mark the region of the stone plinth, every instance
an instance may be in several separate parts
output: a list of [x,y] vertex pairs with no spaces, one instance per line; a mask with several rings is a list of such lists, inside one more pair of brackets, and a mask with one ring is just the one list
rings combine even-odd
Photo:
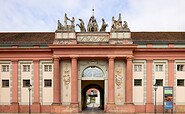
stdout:
[[53,43],[54,44],[76,44],[76,33],[74,32],[61,32],[59,31],[55,33],[55,39]]
[[112,32],[111,31],[110,36],[109,44],[116,44],[120,45],[125,44],[133,44],[133,42],[131,38],[131,32]]

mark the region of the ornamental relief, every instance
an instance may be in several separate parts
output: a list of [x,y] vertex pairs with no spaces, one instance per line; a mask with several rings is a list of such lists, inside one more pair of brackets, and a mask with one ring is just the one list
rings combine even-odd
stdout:
[[97,65],[104,66],[106,65],[106,62],[104,61],[91,60],[89,61],[83,61],[79,62],[79,65],[82,66],[88,66],[86,65],[90,66],[88,65],[93,66]]
[[123,72],[121,66],[120,68],[120,64],[117,64],[115,71],[115,82],[117,86],[117,89],[120,89],[121,87],[121,86],[123,79]]
[[77,39],[78,42],[108,42],[109,41],[109,37],[107,35],[105,36],[91,36],[87,35],[89,36],[78,36]]
[[61,87],[62,85],[61,89],[61,93],[62,103],[66,105],[69,105],[71,101],[71,61],[69,60],[62,60],[61,63],[61,72],[62,70],[61,77]]
[[115,80],[114,81],[115,85],[114,83],[115,87],[114,86],[115,90],[115,103],[118,105],[123,105],[125,100],[124,101],[125,97],[124,98],[125,94],[125,83],[124,85],[125,77],[125,65],[124,61],[115,61],[114,77]]
[[74,40],[56,40],[55,39],[54,44],[74,44],[73,41]]
[[65,65],[64,63],[64,69],[63,74],[64,72],[63,76],[63,79],[64,85],[66,88],[67,90],[71,81],[70,74],[69,64],[68,66],[67,62]]

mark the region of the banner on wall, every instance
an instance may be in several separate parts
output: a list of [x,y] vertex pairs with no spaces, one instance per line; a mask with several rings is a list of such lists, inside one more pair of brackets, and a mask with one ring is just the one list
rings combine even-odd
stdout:
[[173,111],[173,87],[163,87],[163,107],[164,111],[166,109],[172,109]]

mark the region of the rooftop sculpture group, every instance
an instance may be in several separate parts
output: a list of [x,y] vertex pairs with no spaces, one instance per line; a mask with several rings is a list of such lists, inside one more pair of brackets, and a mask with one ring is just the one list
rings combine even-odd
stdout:
[[[103,17],[102,19],[102,25],[99,31],[98,24],[95,17],[93,16],[95,15],[92,15],[89,20],[87,27],[87,30],[86,30],[84,21],[80,18],[79,19],[80,23],[76,25],[77,26],[79,27],[81,32],[99,32],[97,31],[102,32],[106,32],[106,27],[108,27],[108,23],[107,25],[105,21]],[[75,19],[73,16],[72,19],[70,19],[68,18],[66,13],[65,12],[64,20],[64,24],[63,26],[61,22],[60,21],[59,19],[58,22],[57,31],[64,31],[71,32],[75,32],[75,22],[74,24],[75,20]],[[109,31],[114,32],[129,31],[131,30],[128,27],[128,25],[126,21],[125,20],[123,25],[121,15],[120,13],[119,16],[118,20],[115,20],[113,16],[112,19],[112,23],[111,30]],[[71,23],[69,26],[67,23],[67,21],[70,21]]]

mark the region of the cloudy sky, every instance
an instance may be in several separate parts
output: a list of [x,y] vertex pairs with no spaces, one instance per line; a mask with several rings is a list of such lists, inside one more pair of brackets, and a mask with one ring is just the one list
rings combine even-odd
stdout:
[[[111,22],[113,16],[117,19],[120,12],[122,16],[122,19],[128,22],[129,28],[133,31],[185,31],[185,0],[0,0],[0,32],[20,32],[24,31],[28,32],[32,31],[37,32],[44,31],[48,31],[55,32],[57,25],[57,20],[61,20],[62,24],[64,20],[64,13],[66,13],[69,18],[75,17],[75,24],[79,24],[78,18],[82,18],[85,22],[86,26],[90,17],[92,14],[92,8],[96,9],[95,10],[94,14],[98,23],[101,27],[101,19],[104,18],[109,25],[108,31],[110,30]],[[76,31],[80,31],[79,30],[76,26]]]

